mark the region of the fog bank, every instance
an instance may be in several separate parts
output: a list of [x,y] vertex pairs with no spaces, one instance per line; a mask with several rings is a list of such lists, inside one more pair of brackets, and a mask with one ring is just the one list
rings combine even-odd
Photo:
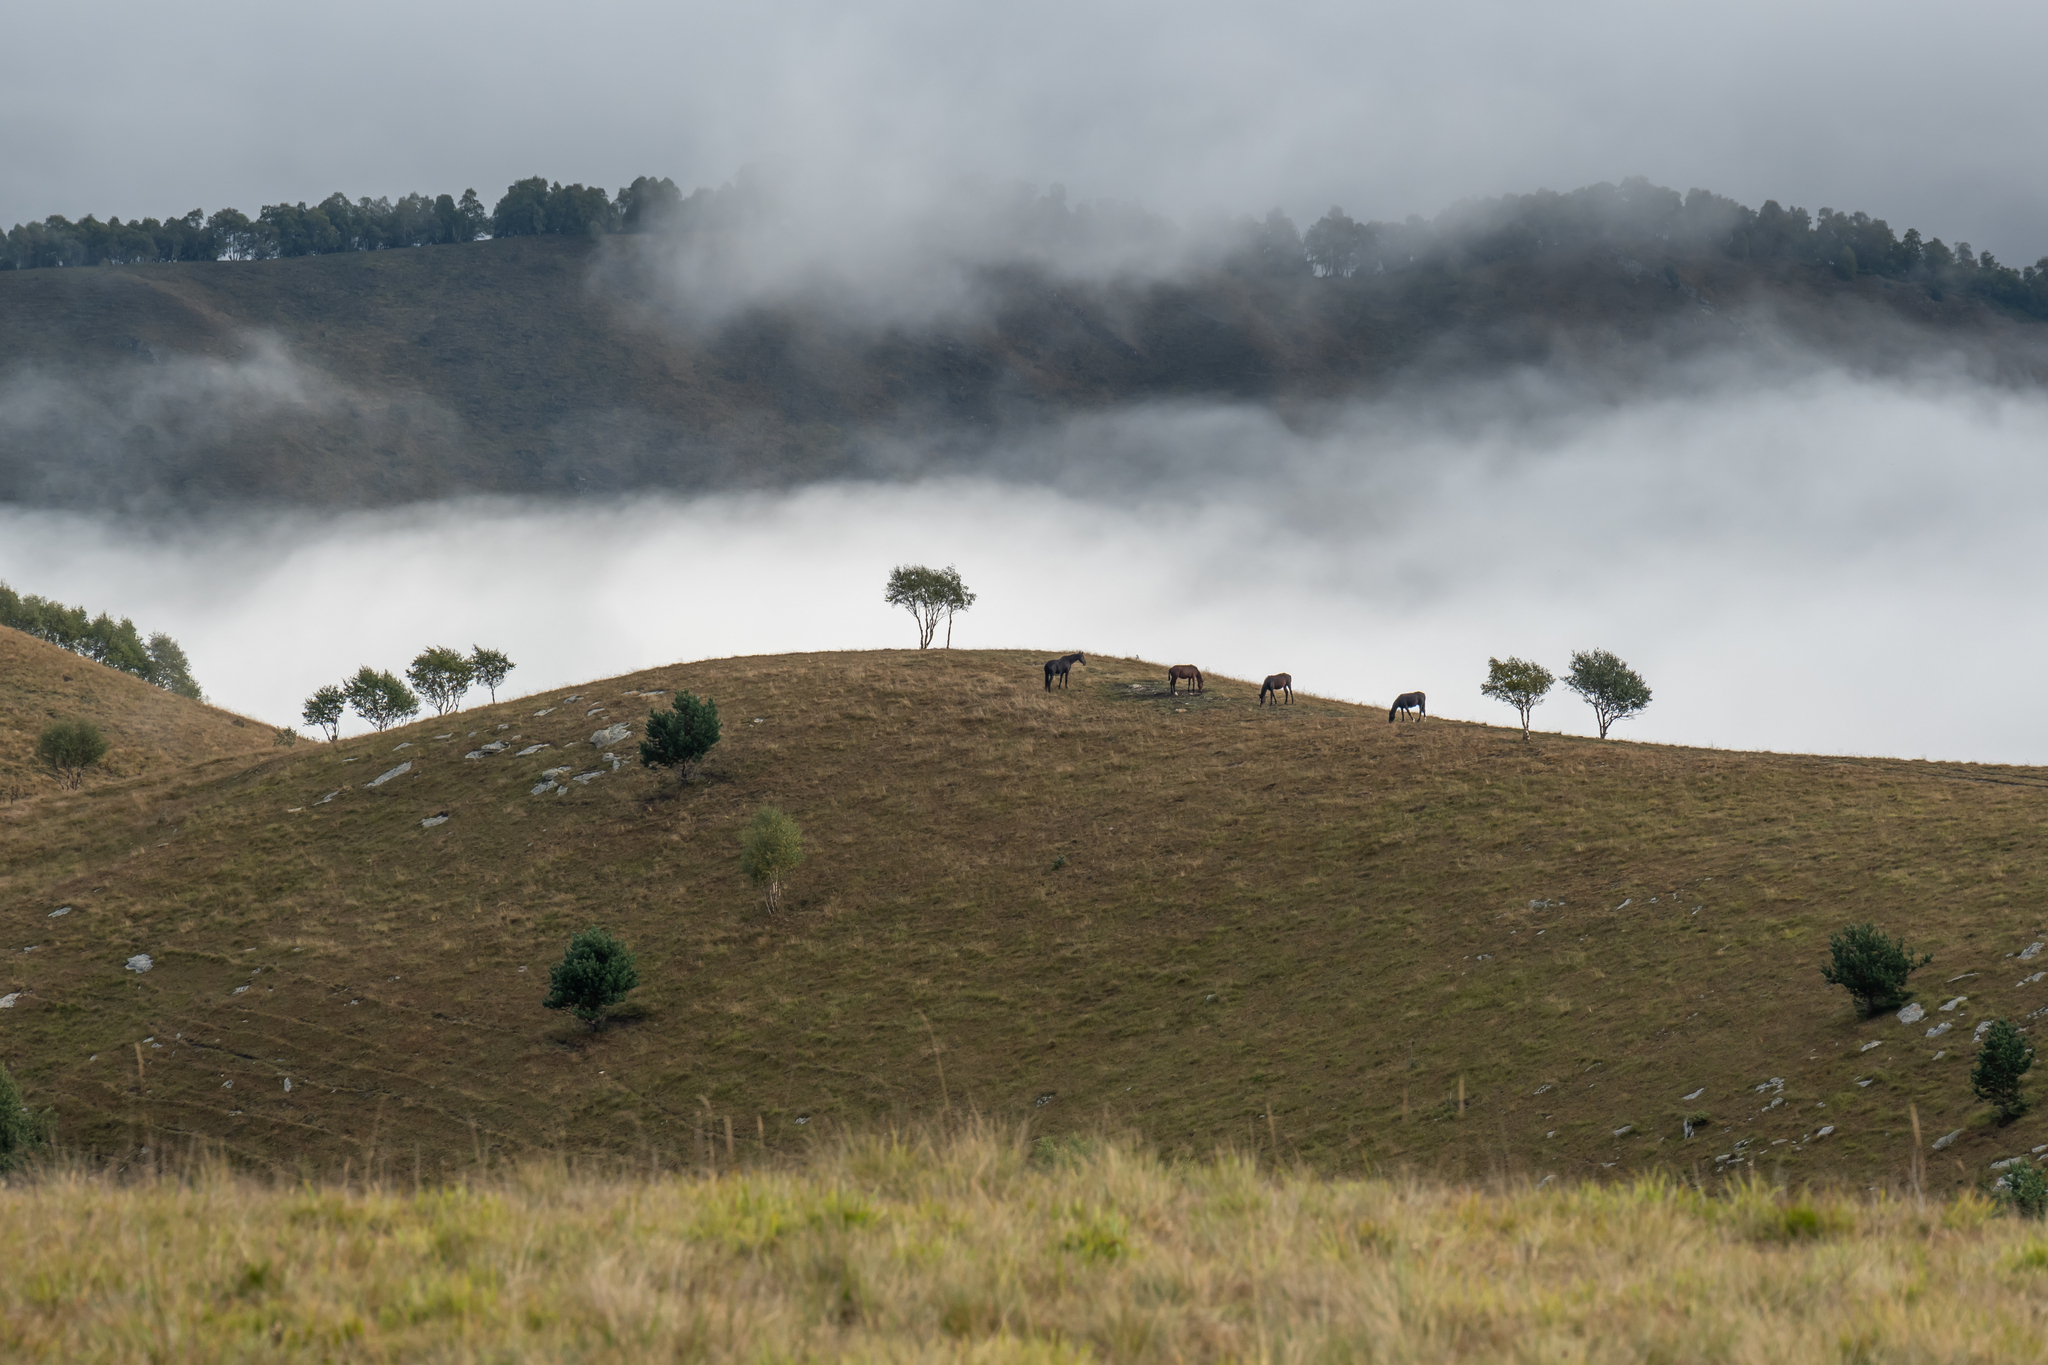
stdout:
[[[398,669],[427,644],[492,645],[514,656],[513,693],[540,692],[663,662],[736,654],[907,646],[910,620],[880,601],[887,570],[899,562],[955,563],[982,600],[955,624],[955,645],[1140,656],[1253,678],[1285,669],[1304,691],[1383,704],[1400,690],[1427,690],[1433,714],[1508,723],[1511,713],[1477,695],[1489,655],[1534,657],[1562,673],[1573,649],[1612,648],[1645,674],[1657,698],[1622,738],[1769,749],[2048,763],[2048,721],[2032,703],[2048,650],[2032,624],[2048,527],[2048,403],[2034,395],[1931,382],[1919,387],[1825,374],[1760,393],[1736,387],[1555,414],[1539,422],[1477,410],[1455,425],[1360,405],[1303,436],[1259,408],[1130,409],[1062,427],[1004,451],[1006,477],[814,486],[784,493],[602,502],[463,501],[323,518],[288,516],[161,529],[87,516],[0,509],[0,576],[20,589],[101,607],[177,635],[213,700],[277,723],[294,723],[304,695],[364,663]],[[1535,715],[1539,729],[1592,733],[1590,711],[1561,688]]]

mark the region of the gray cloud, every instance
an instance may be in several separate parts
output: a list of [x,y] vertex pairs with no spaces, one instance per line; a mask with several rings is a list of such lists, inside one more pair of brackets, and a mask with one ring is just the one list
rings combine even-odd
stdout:
[[[1488,655],[1515,653],[1562,667],[1574,648],[1611,647],[1648,675],[1658,699],[1628,737],[1738,747],[2048,762],[2048,731],[2033,698],[2048,648],[2012,623],[2030,619],[2043,584],[2032,548],[2048,537],[2048,401],[1954,381],[1880,382],[1824,371],[1762,392],[1724,386],[1519,420],[1507,407],[1448,426],[1379,404],[1350,407],[1307,435],[1256,409],[1222,406],[1128,410],[1038,434],[1005,452],[1012,468],[1045,471],[1087,450],[1157,467],[1157,478],[1107,489],[1084,479],[927,478],[905,485],[820,485],[783,493],[562,504],[478,501],[162,532],[108,519],[0,510],[0,579],[143,619],[180,637],[216,699],[284,723],[310,688],[366,661],[398,667],[429,642],[497,644],[522,662],[515,685],[539,690],[684,657],[903,644],[909,627],[879,601],[887,568],[904,560],[957,563],[983,600],[958,626],[959,644],[1135,654],[1254,677],[1284,668],[1310,691],[1375,702],[1420,687],[1440,714],[1506,721],[1476,693]],[[1589,731],[1584,706],[1560,693],[1536,713],[1539,728]],[[734,584],[732,565],[746,565],[744,590],[692,592],[678,613],[675,584]]]
[[1463,197],[1647,175],[1657,182],[1869,212],[2025,261],[2048,250],[2048,192],[2032,172],[2037,129],[2034,58],[2048,37],[2048,10],[2016,0],[1977,0],[1939,13],[1899,5],[1694,3],[1649,8],[1600,0],[1546,7],[1468,0],[1433,6],[1334,3],[962,6],[915,0],[743,7],[599,0],[569,24],[534,6],[422,8],[369,0],[339,29],[320,11],[276,11],[257,26],[222,4],[188,6],[174,24],[135,0],[95,8],[91,43],[77,42],[77,17],[55,6],[14,15],[1,60],[0,220],[83,213],[137,215],[320,197],[476,187],[488,195],[533,172],[618,186],[645,172],[716,184],[752,160],[780,162],[851,201],[911,202],[952,174],[1067,185],[1076,198],[1133,198],[1183,221],[1280,205],[1311,218],[1336,201],[1361,218],[1429,214]]

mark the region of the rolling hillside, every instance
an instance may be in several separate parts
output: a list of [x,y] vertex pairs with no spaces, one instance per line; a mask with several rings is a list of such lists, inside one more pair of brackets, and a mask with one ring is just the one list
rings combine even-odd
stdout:
[[922,323],[880,323],[799,302],[764,303],[711,324],[692,317],[653,238],[533,238],[291,259],[0,272],[0,502],[162,512],[231,502],[363,507],[466,493],[545,494],[784,485],[822,478],[901,477],[931,470],[993,470],[1001,439],[1073,415],[1141,402],[1244,402],[1273,405],[1303,424],[1336,399],[1413,394],[1430,382],[1537,368],[1604,393],[1652,384],[1668,361],[1726,351],[1775,374],[1823,362],[1897,373],[1931,365],[2023,385],[2048,380],[2048,331],[1972,300],[1874,276],[1844,282],[1819,264],[1708,255],[1639,260],[1606,246],[1336,280],[1205,271],[1166,280],[1084,283],[1024,265],[982,272],[975,306]]
[[0,627],[0,801],[9,802],[56,788],[54,780],[34,762],[34,748],[41,730],[55,720],[84,719],[99,725],[109,741],[109,753],[87,780],[89,785],[171,771],[210,759],[250,755],[272,748],[272,728],[212,706],[194,702],[10,628]]
[[[9,927],[0,1058],[75,1145],[109,1157],[200,1134],[256,1166],[323,1171],[373,1160],[424,1166],[554,1149],[687,1157],[706,1134],[786,1150],[817,1131],[965,1109],[1055,1132],[1126,1123],[1167,1152],[1249,1145],[1331,1170],[1411,1164],[1448,1174],[1762,1170],[1871,1183],[1903,1175],[1909,1101],[1933,1137],[1960,1130],[1932,1170],[1955,1184],[2048,1138],[2048,1118],[1994,1130],[1966,1084],[1974,1024],[2048,1007],[2026,952],[2042,937],[2042,772],[1673,749],[1433,721],[1388,725],[1384,713],[1316,699],[1260,710],[1253,685],[1219,678],[1197,699],[1164,697],[1158,665],[1093,657],[1068,694],[1042,692],[1033,655],[958,651],[810,655],[683,664],[426,721],[374,738],[225,757],[11,806],[0,853],[0,911]],[[1935,955],[1916,981],[1926,1021],[1862,1020],[1816,974],[1831,929],[1873,917]],[[636,1016],[597,1036],[538,1006],[568,934],[590,923],[612,927],[641,953]],[[594,730],[639,721],[676,686],[717,697],[727,737],[691,785],[592,752]],[[801,820],[812,847],[786,914],[768,919],[737,873],[738,829],[768,801]]]

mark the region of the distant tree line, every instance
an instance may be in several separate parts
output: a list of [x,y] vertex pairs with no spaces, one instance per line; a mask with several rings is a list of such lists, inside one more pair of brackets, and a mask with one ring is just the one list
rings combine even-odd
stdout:
[[90,617],[83,606],[69,606],[31,594],[24,597],[0,582],[0,625],[11,627],[86,658],[129,673],[166,690],[194,700],[203,700],[203,693],[191,674],[188,658],[175,639],[160,631],[143,640],[131,619],[123,618],[117,622],[104,612]]
[[[1703,189],[1680,193],[1632,176],[1619,183],[1463,202],[1430,219],[1357,222],[1336,206],[1304,232],[1281,210],[1235,222],[1231,268],[1243,272],[1335,278],[1446,268],[1607,244],[1662,258],[1716,252],[1739,260],[1785,258],[1830,268],[1843,278],[1871,275],[1924,285],[1934,297],[1973,295],[2036,318],[2048,319],[2048,257],[2018,270],[1960,241],[1953,247],[1908,228],[1902,235],[1868,213],[1783,207],[1772,199],[1756,210]],[[261,259],[465,242],[494,237],[741,230],[767,200],[760,182],[745,171],[730,184],[683,194],[672,179],[642,176],[617,191],[532,177],[515,182],[487,213],[475,192],[351,200],[337,192],[315,205],[267,204],[253,220],[234,208],[134,221],[50,218],[8,230],[0,270],[166,261]],[[962,193],[962,216],[981,236],[1030,250],[1163,240],[1172,234],[1166,222],[1136,206],[1107,201],[1069,204],[1060,185],[1043,194],[1024,186]]]

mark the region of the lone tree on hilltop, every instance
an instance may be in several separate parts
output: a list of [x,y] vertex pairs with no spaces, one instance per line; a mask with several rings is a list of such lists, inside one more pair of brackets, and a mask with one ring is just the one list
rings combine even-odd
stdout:
[[1510,704],[1518,714],[1525,741],[1529,739],[1530,716],[1533,708],[1541,702],[1554,683],[1554,676],[1542,665],[1511,657],[1505,660],[1490,657],[1488,679],[1480,688],[1482,694]]
[[642,766],[676,768],[682,782],[688,782],[692,766],[700,763],[720,738],[720,722],[715,702],[678,689],[673,698],[671,710],[651,710],[639,751]]
[[635,956],[623,942],[601,928],[590,927],[574,935],[563,959],[551,968],[549,996],[542,1002],[545,1009],[569,1009],[593,1031],[601,1029],[610,1010],[639,984]]
[[2020,1095],[2020,1079],[2033,1063],[2033,1052],[2015,1026],[2001,1018],[1993,1021],[1986,1035],[1971,1075],[1972,1090],[1977,1097],[1993,1105],[2002,1124],[2027,1112],[2030,1104]]
[[779,907],[782,882],[804,858],[803,837],[798,823],[772,805],[761,809],[743,834],[741,842],[741,868],[751,885],[762,891],[768,913],[773,914]]
[[516,666],[504,653],[474,645],[469,660],[475,683],[487,686],[493,705],[495,701],[495,689]]
[[971,608],[978,595],[966,589],[955,566],[940,570],[920,565],[899,565],[891,572],[884,598],[889,605],[902,606],[912,614],[918,630],[919,650],[928,649],[942,619],[947,627],[947,649],[950,645],[950,632],[953,615]]
[[343,685],[342,692],[349,706],[380,734],[393,724],[417,715],[420,708],[417,696],[401,681],[388,671],[375,670],[365,665]]
[[1931,954],[1922,955],[1916,962],[1901,940],[1886,935],[1872,923],[1851,924],[1830,937],[1831,962],[1820,970],[1825,981],[1847,989],[1867,1017],[1901,1005],[1907,997],[1907,977],[1932,961]]
[[85,771],[99,762],[107,752],[108,744],[99,728],[88,720],[57,721],[44,729],[39,736],[36,748],[36,757],[50,769],[64,788],[75,790],[80,787]]
[[1606,738],[1611,723],[1634,717],[1647,707],[1653,696],[1641,676],[1609,650],[1574,652],[1566,685],[1588,702],[1594,710],[1600,738]]
[[338,726],[345,713],[347,700],[341,687],[329,684],[318,688],[306,701],[302,710],[302,720],[310,727],[324,730],[330,743],[338,740]]
[[476,666],[472,658],[452,649],[438,646],[428,648],[418,655],[407,670],[407,676],[417,690],[435,707],[437,714],[444,714],[456,708],[476,677]]

